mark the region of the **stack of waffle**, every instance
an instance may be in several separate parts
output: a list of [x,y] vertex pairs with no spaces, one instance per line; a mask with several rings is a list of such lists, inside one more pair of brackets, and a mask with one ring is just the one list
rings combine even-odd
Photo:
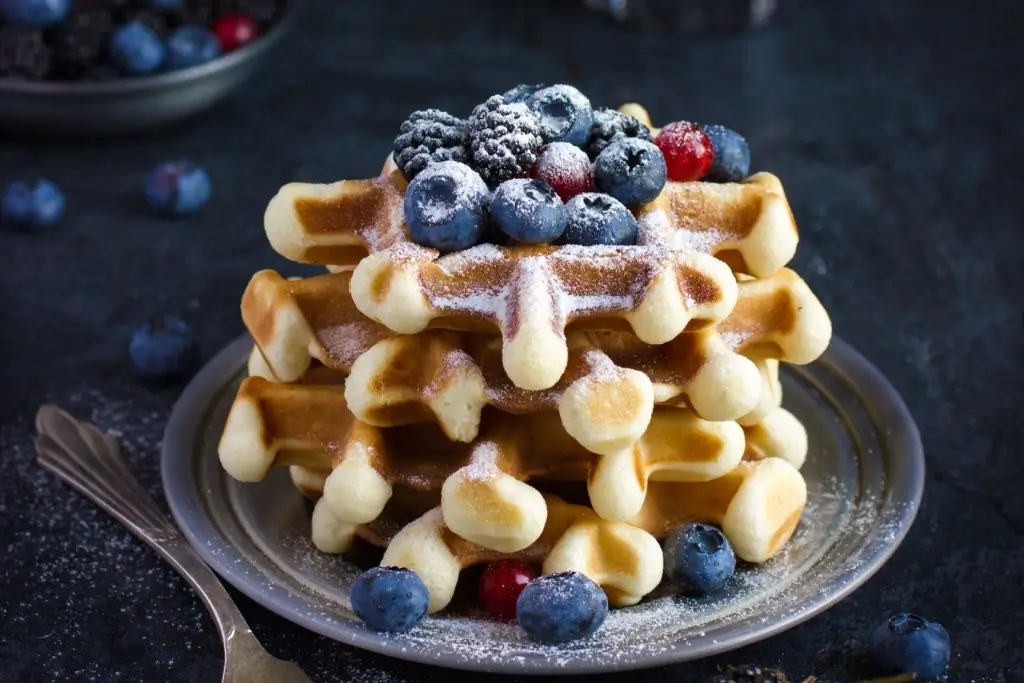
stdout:
[[[807,497],[800,471],[808,446],[800,421],[781,407],[779,362],[807,364],[824,352],[832,333],[828,314],[799,276],[785,267],[795,252],[798,232],[779,180],[768,173],[755,174],[742,183],[668,182],[658,199],[636,211],[640,235],[635,246],[479,246],[447,255],[411,242],[403,218],[404,179],[389,159],[378,178],[325,185],[288,184],[269,204],[264,225],[273,248],[291,260],[328,266],[329,273],[296,281],[267,270],[255,274],[242,299],[242,316],[257,345],[220,442],[220,459],[230,475],[244,482],[259,481],[274,466],[290,466],[295,485],[315,502],[312,539],[323,552],[344,553],[357,538],[386,548],[381,564],[413,568],[428,586],[432,613],[448,605],[463,567],[511,556],[539,564],[545,573],[577,570],[602,586],[614,606],[634,604],[659,584],[663,562],[658,540],[683,523],[699,520],[720,525],[740,559],[757,563],[771,558],[793,534]],[[646,111],[630,104],[627,111],[649,125]]]

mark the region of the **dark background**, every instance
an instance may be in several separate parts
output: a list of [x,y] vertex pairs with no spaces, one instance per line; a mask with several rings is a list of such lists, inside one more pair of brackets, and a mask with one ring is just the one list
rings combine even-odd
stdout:
[[[911,608],[946,625],[953,640],[950,682],[996,683],[1024,680],[1022,429],[1022,227],[1022,26],[1016,2],[787,0],[769,28],[732,37],[648,35],[616,24],[574,2],[479,0],[387,3],[330,1],[315,6],[269,70],[230,103],[179,127],[128,140],[70,144],[1,140],[0,182],[41,175],[56,181],[68,195],[68,215],[59,226],[41,234],[0,233],[0,371],[0,679],[7,681],[197,682],[219,680],[220,644],[201,605],[174,573],[111,519],[36,468],[30,443],[32,415],[42,401],[55,401],[123,436],[131,462],[150,489],[160,495],[157,468],[162,427],[181,386],[151,388],[134,379],[125,351],[136,324],[157,313],[180,312],[194,325],[207,358],[243,331],[237,303],[250,274],[264,266],[302,273],[270,251],[260,224],[266,202],[286,180],[330,181],[376,174],[401,120],[415,108],[438,107],[465,116],[474,104],[521,81],[574,82],[599,106],[640,100],[658,123],[680,118],[729,124],[749,138],[756,169],[771,170],[783,180],[803,235],[795,265],[832,313],[836,332],[871,358],[901,391],[921,427],[929,461],[924,505],[907,541],[875,578],[840,605],[785,634],[713,660],[603,679],[610,681],[698,681],[722,664],[748,661],[782,666],[796,679],[816,673],[826,683],[859,680],[858,649],[873,626],[895,611]],[[402,663],[353,650],[301,630],[238,595],[240,607],[270,652],[296,661],[319,682],[476,681],[483,677]],[[184,155],[204,163],[214,181],[214,199],[199,216],[175,222],[151,216],[140,199],[144,175],[155,163]]]

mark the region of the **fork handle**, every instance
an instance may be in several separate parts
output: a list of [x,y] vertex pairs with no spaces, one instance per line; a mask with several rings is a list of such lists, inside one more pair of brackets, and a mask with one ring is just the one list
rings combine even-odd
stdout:
[[250,634],[251,629],[216,575],[201,558],[133,476],[121,455],[117,441],[91,425],[80,422],[56,406],[44,405],[38,411],[36,421],[36,447],[39,464],[103,508],[165,559],[192,587],[202,600],[215,622],[225,647],[235,635]]

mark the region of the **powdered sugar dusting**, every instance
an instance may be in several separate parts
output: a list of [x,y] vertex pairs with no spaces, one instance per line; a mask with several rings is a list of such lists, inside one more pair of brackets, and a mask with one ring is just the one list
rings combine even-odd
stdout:
[[638,244],[651,245],[659,245],[676,250],[706,253],[713,253],[719,245],[727,239],[727,235],[716,229],[690,229],[680,226],[674,226],[666,211],[662,208],[655,208],[642,214],[638,220]]
[[333,362],[340,366],[346,367],[351,365],[359,356],[380,340],[380,335],[376,333],[365,323],[347,323],[323,328],[317,330],[317,339],[327,352]]
[[742,330],[738,331],[723,331],[719,333],[719,335],[725,345],[734,351],[739,348],[752,336],[753,332],[749,330]]
[[473,450],[470,462],[462,471],[464,479],[471,481],[489,481],[499,474],[497,463],[499,452],[495,443],[488,441],[477,443]]

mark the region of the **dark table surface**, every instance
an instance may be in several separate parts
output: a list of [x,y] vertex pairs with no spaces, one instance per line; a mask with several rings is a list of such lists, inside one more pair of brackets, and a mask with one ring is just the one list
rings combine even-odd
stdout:
[[[423,3],[332,2],[315,8],[270,70],[230,103],[180,127],[128,140],[68,144],[4,140],[0,152],[0,181],[43,174],[63,186],[70,208],[62,225],[39,235],[0,232],[2,303],[0,430],[0,681],[198,682],[219,680],[220,645],[202,606],[172,570],[107,516],[35,467],[30,439],[35,409],[53,400],[122,437],[131,463],[150,490],[161,496],[157,470],[163,426],[181,386],[154,388],[136,381],[125,356],[130,333],[141,320],[165,311],[182,312],[195,327],[207,358],[242,332],[238,299],[251,273],[264,266],[301,274],[270,250],[260,225],[267,200],[283,182],[365,177],[377,171],[400,121],[413,109],[434,106],[465,115],[473,104],[520,81],[574,82],[598,104],[642,101],[660,122],[678,118],[726,123],[747,135],[756,166],[782,178],[803,235],[796,264],[829,309],[837,332],[871,358],[901,391],[921,428],[929,462],[924,505],[906,542],[874,579],[836,607],[783,635],[712,660],[601,679],[611,681],[698,681],[724,663],[753,661],[832,683],[860,679],[859,650],[871,628],[895,610],[912,609],[946,624],[954,646],[948,681],[987,683],[1023,680],[1024,614],[1024,479],[1022,399],[1022,237],[1022,24],[1014,2],[790,0],[766,30],[728,37],[644,36],[570,2],[470,0]],[[318,682],[476,681],[484,677],[406,664],[351,649],[306,632],[237,595],[242,610],[269,651],[300,663]],[[215,183],[214,199],[199,216],[176,222],[151,216],[140,200],[140,183],[152,164],[185,155],[206,165]]]

